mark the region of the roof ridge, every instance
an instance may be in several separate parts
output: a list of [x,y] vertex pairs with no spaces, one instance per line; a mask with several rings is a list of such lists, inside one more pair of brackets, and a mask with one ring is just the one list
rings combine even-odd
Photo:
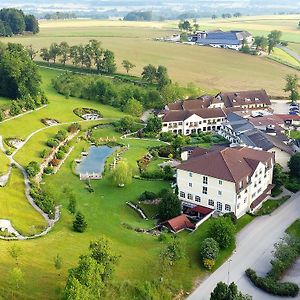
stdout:
[[227,162],[224,157],[223,155],[223,151],[225,153],[227,149],[234,149],[232,148],[227,148],[223,149],[220,151],[219,152],[224,162],[226,167],[230,174],[233,181],[235,181],[235,179],[229,167],[228,166]]

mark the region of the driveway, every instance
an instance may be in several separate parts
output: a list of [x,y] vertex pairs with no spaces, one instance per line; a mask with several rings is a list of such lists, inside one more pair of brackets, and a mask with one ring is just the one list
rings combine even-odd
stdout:
[[[263,292],[252,284],[245,275],[245,270],[250,267],[257,271],[258,275],[264,275],[269,271],[270,267],[271,251],[273,250],[273,246],[284,234],[285,229],[293,222],[300,217],[300,192],[294,195],[285,203],[271,215],[256,218],[237,235],[237,245],[236,252],[218,269],[201,283],[196,289],[188,298],[190,300],[209,300],[211,292],[218,282],[235,282],[241,291],[252,296],[254,300],[290,299],[291,298],[276,297]],[[290,276],[293,278],[300,278]]]

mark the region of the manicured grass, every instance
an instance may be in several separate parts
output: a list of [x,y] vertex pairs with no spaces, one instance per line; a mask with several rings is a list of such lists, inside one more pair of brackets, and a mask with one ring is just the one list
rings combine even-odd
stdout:
[[159,164],[161,164],[167,161],[168,161],[168,160],[160,158],[155,159],[154,157],[150,162],[147,167],[147,171],[150,172],[156,171],[160,169]]
[[9,161],[7,157],[6,157],[4,153],[0,150],[0,176],[5,173],[6,173],[7,169],[8,171]]
[[290,132],[290,137],[293,139],[300,139],[300,131],[294,131],[296,130]]
[[296,66],[300,66],[300,62],[283,50],[278,48],[275,48],[273,52],[272,51],[272,56],[276,57],[291,64]]
[[297,219],[296,221],[289,226],[286,230],[287,233],[291,235],[293,235],[299,238],[300,238],[300,219]]
[[239,232],[241,230],[252,221],[255,217],[249,214],[245,214],[245,215],[238,219],[237,222],[236,227],[236,231]]
[[284,196],[278,199],[270,199],[266,201],[262,204],[262,206],[256,214],[256,215],[260,216],[261,215],[266,215],[270,214],[274,211],[291,197],[289,196]]
[[[235,90],[264,88],[272,95],[284,95],[283,88],[285,75],[290,73],[290,68],[264,58],[241,54],[235,51],[227,50],[159,42],[153,40],[153,38],[166,36],[177,32],[177,21],[169,22],[144,23],[134,22],[73,20],[75,21],[42,22],[41,31],[37,36],[28,36],[0,39],[5,41],[20,42],[26,45],[32,44],[37,49],[48,46],[53,42],[67,41],[70,45],[88,42],[91,38],[101,40],[103,46],[115,52],[118,72],[125,72],[120,63],[125,59],[132,61],[137,67],[130,72],[134,75],[140,75],[145,64],[164,65],[168,68],[172,80],[184,84],[192,82],[207,91],[214,93],[220,90],[226,91]],[[257,27],[257,24],[252,24],[242,18],[238,20],[234,19],[237,23],[221,20],[214,21],[206,19],[201,20],[201,29],[210,28],[238,29],[243,28],[251,30]],[[261,25],[264,34],[268,34],[266,25]],[[274,23],[270,29],[275,27]],[[257,34],[257,30],[252,33]]]
[[15,168],[13,168],[8,184],[4,187],[0,189],[0,219],[6,219],[10,220],[17,231],[22,234],[29,235],[42,231],[46,225],[46,223],[42,216],[36,211],[32,207],[29,203],[25,196],[24,191],[25,187],[24,184],[24,180],[23,176],[19,170]]
[[43,87],[50,102],[47,107],[23,116],[2,124],[0,124],[0,132],[5,137],[13,137],[15,136],[24,139],[31,133],[36,130],[46,126],[40,122],[42,118],[51,118],[56,119],[61,123],[65,122],[82,121],[82,119],[78,117],[73,113],[73,109],[80,107],[87,107],[97,109],[102,113],[104,118],[119,118],[125,115],[122,112],[110,106],[100,104],[99,102],[76,98],[72,98],[66,99],[63,95],[59,95],[54,89],[51,84],[51,79],[59,75],[61,71],[45,69],[41,69],[40,71],[43,81]]

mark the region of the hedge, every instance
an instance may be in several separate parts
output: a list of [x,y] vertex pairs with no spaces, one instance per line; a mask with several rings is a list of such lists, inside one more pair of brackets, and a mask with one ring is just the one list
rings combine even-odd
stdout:
[[297,284],[290,282],[284,282],[284,283],[276,281],[272,278],[268,276],[266,277],[259,277],[253,269],[248,268],[245,272],[248,277],[255,286],[263,290],[268,293],[279,296],[291,297],[295,297],[297,296],[299,292],[299,288]]

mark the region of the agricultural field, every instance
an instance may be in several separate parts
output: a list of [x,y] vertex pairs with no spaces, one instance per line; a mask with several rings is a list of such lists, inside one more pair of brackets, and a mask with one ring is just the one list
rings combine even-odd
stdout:
[[[265,88],[271,96],[283,96],[284,77],[290,72],[299,73],[300,72],[262,57],[256,57],[235,52],[230,50],[216,49],[208,47],[199,47],[187,45],[158,42],[152,39],[165,36],[178,32],[176,22],[137,22],[82,20],[69,20],[65,21],[41,21],[41,32],[35,36],[26,36],[0,39],[5,42],[19,42],[25,45],[32,45],[36,49],[48,46],[53,42],[67,41],[71,45],[88,42],[91,38],[101,40],[103,47],[110,49],[115,52],[119,72],[125,72],[120,63],[125,59],[132,61],[137,66],[131,73],[135,75],[140,75],[143,67],[148,64],[162,65],[166,66],[173,81],[183,84],[193,83],[210,93],[215,93],[221,90],[223,91]],[[244,29],[252,30],[257,27],[264,28],[266,35],[269,30],[276,29],[276,22],[272,19],[267,21],[272,24],[267,27],[252,20],[252,23],[241,18],[236,23],[228,21],[202,19],[203,28]],[[285,34],[297,34],[296,28],[294,31],[288,27]],[[288,19],[287,23],[294,22]],[[254,35],[259,33],[255,30]]]

